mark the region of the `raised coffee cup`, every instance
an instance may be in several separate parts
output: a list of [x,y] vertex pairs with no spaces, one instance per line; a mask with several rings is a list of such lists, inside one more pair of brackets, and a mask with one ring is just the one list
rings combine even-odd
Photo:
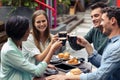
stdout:
[[62,41],[62,45],[65,46],[66,42],[67,39],[64,37],[60,37],[59,40]]
[[68,37],[68,41],[74,43],[76,43],[77,39],[77,36],[75,35],[69,35]]
[[72,49],[77,50],[79,49],[79,45],[77,43],[77,36],[75,35],[69,35],[68,38],[69,43]]
[[67,31],[60,31],[58,34],[60,39],[61,36],[62,37],[67,37]]

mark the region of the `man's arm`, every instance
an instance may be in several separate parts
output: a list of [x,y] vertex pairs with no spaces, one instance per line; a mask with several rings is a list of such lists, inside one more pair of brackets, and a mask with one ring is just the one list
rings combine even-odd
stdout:
[[[120,74],[115,72],[117,72],[119,70],[120,62],[120,54],[119,56],[120,52],[120,48],[116,48],[118,49],[112,51],[111,53],[106,53],[108,54],[107,56],[105,52],[104,54],[105,54],[103,57],[104,62],[103,60],[101,64],[101,65],[96,72],[94,72],[83,75],[80,76],[80,80],[108,80],[108,78],[114,73],[115,73],[117,74],[115,75]],[[116,77],[118,77],[117,75]]]
[[98,68],[99,67],[100,67],[101,60],[102,56],[99,54],[98,53],[95,49],[92,55],[88,57],[88,61]]
[[97,51],[93,49],[93,48],[89,42],[81,36],[78,36],[77,38],[77,42],[80,46],[81,45],[85,47],[88,54],[89,58],[88,58],[91,63],[97,67],[101,66],[100,65],[101,59],[101,55],[99,55]]

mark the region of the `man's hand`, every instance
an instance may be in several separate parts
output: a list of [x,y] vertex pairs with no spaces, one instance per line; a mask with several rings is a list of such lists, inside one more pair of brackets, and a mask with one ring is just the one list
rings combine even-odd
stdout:
[[80,45],[85,47],[87,52],[89,56],[93,54],[93,49],[91,45],[84,37],[80,36],[78,37],[77,38],[77,43]]

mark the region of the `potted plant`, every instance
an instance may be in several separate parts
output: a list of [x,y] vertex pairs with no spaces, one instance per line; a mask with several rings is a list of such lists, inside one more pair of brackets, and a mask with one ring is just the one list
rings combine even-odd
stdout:
[[34,2],[34,0],[1,0],[3,4],[4,5],[9,6],[20,7],[24,7],[22,6],[32,8],[38,5],[37,4],[37,3]]
[[37,6],[37,3],[33,1],[35,0],[1,0],[3,5],[1,8],[0,13],[0,19],[2,19],[4,21],[8,18],[13,15],[18,15],[25,16],[29,18],[31,18],[31,16],[33,12],[34,11],[36,6]]
[[2,5],[2,0],[0,0],[0,8]]
[[70,0],[57,0],[58,8],[57,6],[58,12],[57,10],[58,14],[62,14],[60,15],[65,14],[69,12],[69,7],[71,3]]

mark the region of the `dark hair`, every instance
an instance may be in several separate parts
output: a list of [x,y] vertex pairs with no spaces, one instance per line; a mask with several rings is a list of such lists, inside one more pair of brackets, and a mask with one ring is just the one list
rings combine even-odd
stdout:
[[12,38],[14,40],[20,40],[22,38],[29,27],[29,21],[26,17],[18,16],[11,16],[13,17],[9,18],[5,25],[6,32],[7,36]]
[[107,13],[108,18],[111,19],[112,17],[116,17],[115,18],[117,21],[118,26],[120,27],[120,8],[113,6],[109,7],[107,7],[102,10],[102,13]]
[[107,4],[106,4],[102,2],[98,2],[92,5],[91,6],[91,10],[93,10],[97,8],[103,8],[107,7]]
[[42,52],[41,48],[39,44],[40,40],[39,35],[40,37],[40,33],[36,28],[34,24],[35,24],[35,18],[40,15],[41,15],[41,14],[45,16],[47,20],[47,28],[44,33],[46,34],[44,35],[47,41],[47,39],[50,39],[51,41],[50,30],[49,28],[50,28],[47,14],[46,13],[44,10],[38,10],[34,12],[32,16],[32,20],[33,32],[32,32],[34,39],[35,44],[40,51]]

